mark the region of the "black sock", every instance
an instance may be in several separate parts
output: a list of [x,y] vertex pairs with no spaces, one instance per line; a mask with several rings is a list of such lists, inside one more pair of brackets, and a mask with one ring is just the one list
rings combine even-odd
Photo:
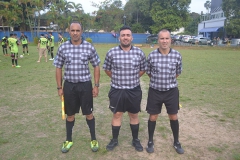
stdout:
[[16,67],[18,64],[17,63],[17,59],[15,59],[15,63]]
[[132,135],[133,139],[138,139],[139,125],[140,124],[130,124],[131,132],[132,130]]
[[148,120],[148,131],[149,137],[149,141],[153,141],[153,137],[155,129],[156,123],[156,121],[152,121]]
[[112,135],[113,139],[118,139],[118,137],[120,129],[121,126],[112,126]]
[[66,120],[66,133],[67,135],[66,139],[67,137],[66,141],[72,141],[72,130],[74,125],[75,119],[72,121],[71,122],[67,121],[67,118]]
[[179,141],[178,137],[179,139],[179,124],[178,120],[170,120],[170,123],[173,135],[174,139],[174,143]]
[[12,65],[14,65],[14,59],[12,59]]
[[25,54],[25,51],[23,51],[23,54]]
[[27,52],[28,54],[28,49]]
[[91,138],[91,140],[96,140],[95,129],[95,118],[93,117],[94,118],[90,120],[86,119],[88,126],[90,130]]
[[51,54],[52,60],[54,58],[53,53],[52,51]]

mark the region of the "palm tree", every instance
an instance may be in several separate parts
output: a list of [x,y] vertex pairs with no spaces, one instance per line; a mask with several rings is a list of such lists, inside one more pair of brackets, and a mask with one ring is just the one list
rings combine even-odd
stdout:
[[[13,0],[9,2],[1,2],[0,4],[1,8],[0,13],[2,21],[2,23],[6,23],[8,26],[13,27],[20,24],[21,22],[21,17],[18,15],[21,15],[22,12],[20,6],[16,3],[17,1],[15,0]],[[4,31],[5,33],[5,30]]]
[[67,2],[67,0],[60,0],[59,3],[56,4],[58,9],[59,15],[59,16],[63,16],[66,18],[59,18],[59,21],[58,25],[62,27],[59,27],[62,29],[60,30],[65,30],[69,24],[71,20],[71,16],[69,14],[73,8],[74,3],[72,2]]
[[204,6],[207,10],[208,14],[209,12],[210,7],[211,9],[211,1],[207,0],[204,4]]
[[80,3],[74,4],[76,3],[72,3],[74,13],[75,12],[79,12],[79,11],[83,12],[83,9],[81,4]]
[[[37,12],[38,16],[38,26],[37,29],[38,27],[37,32],[37,36],[39,36],[40,21],[41,15],[41,11],[44,10],[45,5],[44,1],[40,0],[34,0],[36,1],[32,1],[32,6],[34,6],[34,18],[35,16],[35,12]],[[35,22],[34,23],[35,25]]]
[[53,22],[55,24],[59,24],[58,21],[59,23],[58,19],[59,21],[59,15],[57,7],[54,3],[53,5],[51,5],[48,12],[47,13],[48,17],[49,16],[50,23]]
[[[34,11],[34,7],[32,3],[32,0],[18,0],[18,4],[21,5],[23,14],[23,24],[24,26],[27,25],[31,32],[31,36],[33,37],[33,23],[35,22],[33,22],[35,10]],[[24,20],[26,19],[27,21]]]

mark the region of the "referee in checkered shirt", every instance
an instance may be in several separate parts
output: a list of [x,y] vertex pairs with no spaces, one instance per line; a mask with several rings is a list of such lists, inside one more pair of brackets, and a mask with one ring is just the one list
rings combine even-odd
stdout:
[[146,111],[150,114],[148,122],[148,128],[149,138],[146,150],[150,153],[154,152],[154,148],[153,137],[157,119],[159,114],[161,113],[162,105],[164,103],[170,120],[170,124],[172,131],[174,140],[173,145],[177,153],[181,154],[185,153],[181,146],[179,142],[179,124],[177,115],[179,108],[179,92],[178,88],[177,77],[181,74],[182,70],[182,58],[180,53],[174,49],[170,48],[171,42],[171,36],[169,31],[163,28],[158,34],[158,40],[159,48],[153,51],[148,55],[147,62],[147,70],[146,72],[150,78],[150,85],[148,95]]
[[120,38],[119,36],[120,45],[109,50],[106,56],[103,67],[106,73],[111,79],[111,88],[108,94],[110,101],[109,109],[113,112],[112,123],[112,138],[110,142],[106,147],[107,150],[113,150],[118,144],[118,137],[121,125],[121,121],[123,113],[127,111],[130,119],[130,126],[132,133],[132,144],[136,151],[143,151],[143,148],[138,138],[139,126],[138,112],[141,110],[140,105],[142,97],[142,91],[140,87],[140,77],[145,73],[146,67],[146,57],[142,50],[138,48],[131,45],[132,40],[133,40],[131,28],[127,26],[123,26],[120,30]]
[[[95,119],[92,112],[93,110],[93,97],[97,97],[99,92],[98,87],[99,87],[100,71],[100,66],[99,68],[100,61],[99,57],[94,47],[89,43],[81,39],[82,31],[82,27],[80,23],[76,22],[72,22],[70,26],[69,32],[71,39],[60,46],[58,50],[57,55],[54,61],[54,65],[56,66],[56,80],[57,84],[58,94],[60,96],[64,95],[65,113],[67,114],[66,125],[66,140],[62,146],[62,152],[67,153],[73,144],[72,139],[72,129],[74,125],[75,119],[75,114],[79,112],[81,106],[82,115],[86,115],[86,121],[90,130],[91,138],[90,144],[92,151],[97,151],[99,147],[96,139],[95,130]],[[94,80],[95,84],[92,88],[91,76],[88,64],[90,62],[94,68]],[[62,70],[63,64],[65,68],[63,80],[65,80],[63,88],[62,85]]]

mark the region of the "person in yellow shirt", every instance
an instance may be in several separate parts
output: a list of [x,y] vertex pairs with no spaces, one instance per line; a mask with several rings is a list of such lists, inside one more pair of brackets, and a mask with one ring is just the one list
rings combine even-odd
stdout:
[[6,35],[4,38],[3,36],[1,43],[2,43],[3,55],[6,56],[8,55],[7,51],[8,53],[7,48],[7,42],[8,38]]
[[49,45],[51,53],[51,58],[48,60],[54,60],[54,53],[53,55],[54,47],[54,35],[53,37],[52,32],[49,32],[50,38],[50,45]]
[[42,33],[38,43],[38,48],[37,48],[39,51],[39,58],[37,62],[40,62],[43,55],[44,55],[46,63],[47,61],[47,49],[48,39],[44,37],[44,33],[43,35]]
[[58,47],[63,43],[64,43],[64,39],[61,33],[58,33],[59,38]]
[[24,56],[26,52],[29,56],[28,49],[28,38],[22,31],[21,33],[20,39],[22,46],[23,50],[23,54]]
[[[10,38],[8,38],[9,45],[11,48],[12,65],[12,67],[19,67],[17,68],[22,67],[18,65],[18,60],[17,62],[18,58],[18,49],[19,41],[18,43],[17,35],[15,34],[10,34]],[[14,63],[15,61],[15,65]]]

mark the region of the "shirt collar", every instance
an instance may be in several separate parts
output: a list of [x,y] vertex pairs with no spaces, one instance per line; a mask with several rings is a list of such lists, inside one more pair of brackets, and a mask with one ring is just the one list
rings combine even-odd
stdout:
[[[80,45],[83,44],[83,40],[82,39]],[[72,42],[70,38],[69,42],[72,44]]]
[[[160,48],[157,49],[160,54],[162,54],[159,49]],[[171,47],[168,54],[172,51],[172,49]]]
[[[122,45],[119,45],[119,49],[122,50],[123,50],[121,46]],[[132,44],[130,49],[131,51],[133,47]]]

